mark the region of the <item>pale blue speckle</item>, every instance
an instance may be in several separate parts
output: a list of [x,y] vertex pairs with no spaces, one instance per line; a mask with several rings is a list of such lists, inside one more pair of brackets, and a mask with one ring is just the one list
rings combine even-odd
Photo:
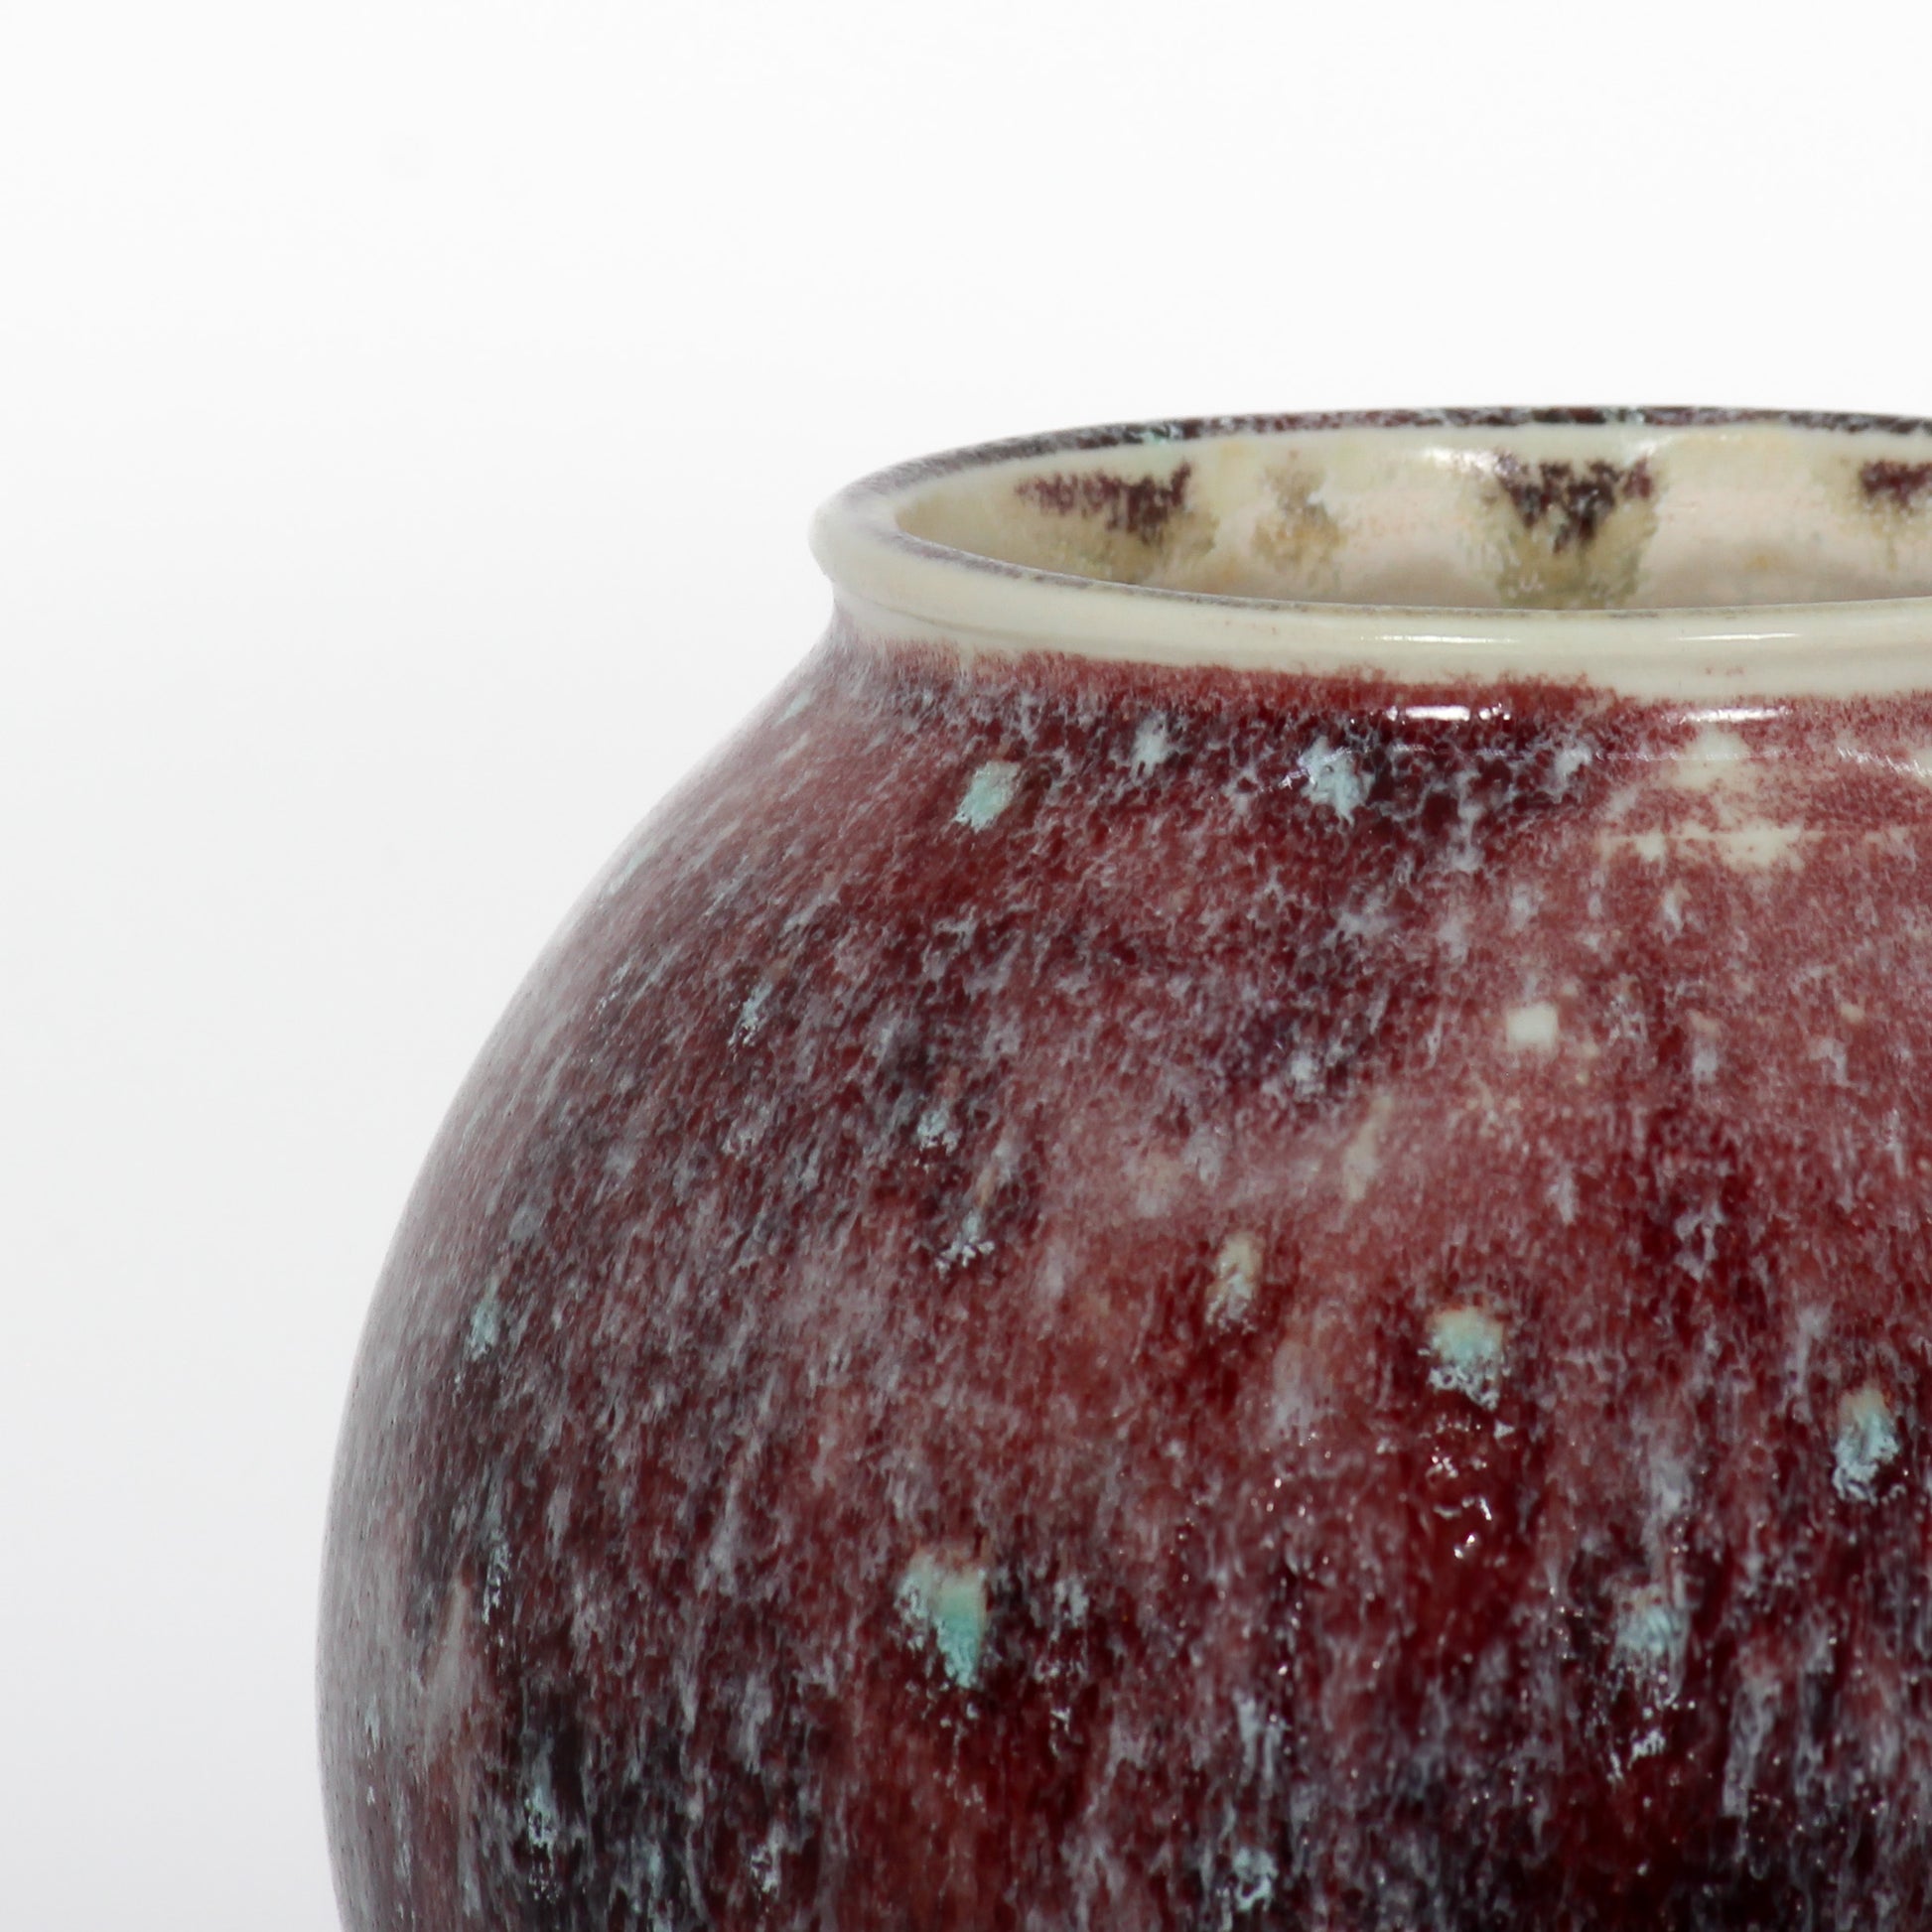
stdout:
[[493,1281],[474,1309],[468,1326],[465,1353],[471,1362],[479,1360],[494,1346],[500,1335],[501,1319],[496,1285]]
[[1234,1850],[1230,1860],[1234,1909],[1238,1912],[1251,1911],[1271,1901],[1274,1895],[1279,1868],[1272,1855],[1262,1849],[1243,1846]]
[[1437,1311],[1430,1323],[1430,1349],[1436,1360],[1429,1377],[1433,1388],[1461,1395],[1483,1409],[1494,1409],[1498,1403],[1505,1356],[1504,1328],[1487,1312],[1475,1307],[1456,1307]]
[[1656,1587],[1634,1592],[1625,1602],[1618,1617],[1615,1634],[1616,1652],[1625,1662],[1642,1673],[1673,1683],[1681,1667],[1689,1636],[1689,1613]]
[[985,1569],[974,1564],[951,1564],[924,1550],[914,1557],[901,1578],[897,1593],[900,1613],[935,1644],[948,1677],[960,1688],[971,1690],[977,1681],[989,1617]]
[[987,829],[1005,812],[1017,794],[1020,775],[1019,764],[1002,760],[988,760],[976,769],[954,814],[954,821],[976,831]]
[[1834,1462],[1834,1488],[1848,1501],[1870,1502],[1879,1471],[1898,1455],[1902,1443],[1886,1397],[1875,1384],[1867,1384],[1844,1396],[1839,1404]]

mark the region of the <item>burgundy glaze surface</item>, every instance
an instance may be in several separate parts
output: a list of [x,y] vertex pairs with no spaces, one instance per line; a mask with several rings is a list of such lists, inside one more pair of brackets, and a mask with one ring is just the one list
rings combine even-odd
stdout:
[[646,827],[583,903],[503,1023],[434,1150],[373,1311],[340,1462],[324,1614],[326,1775],[344,1905],[353,1928],[994,1929],[1921,1927],[1932,1921],[1932,1520],[1921,1415],[1932,1392],[1932,700],[1807,700],[1699,713],[1548,681],[1447,688],[1033,657],[973,663],[835,633],[773,703]]

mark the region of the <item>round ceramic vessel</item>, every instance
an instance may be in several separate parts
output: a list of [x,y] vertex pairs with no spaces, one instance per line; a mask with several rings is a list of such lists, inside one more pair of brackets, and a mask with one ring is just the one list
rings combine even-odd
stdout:
[[1666,410],[1256,419],[1108,428],[980,449],[886,473],[835,498],[815,530],[838,600],[829,634],[781,690],[621,851],[537,965],[459,1097],[406,1213],[370,1315],[339,1454],[322,1603],[322,1734],[339,1896],[351,1927],[1125,1932],[1305,1928],[1924,1927],[1932,1912],[1932,427],[1911,421]]

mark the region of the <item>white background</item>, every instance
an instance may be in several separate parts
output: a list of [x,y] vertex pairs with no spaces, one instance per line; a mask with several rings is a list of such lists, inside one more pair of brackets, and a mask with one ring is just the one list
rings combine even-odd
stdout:
[[1389,404],[1688,401],[1932,412],[1932,119],[1920,103],[1928,38],[1900,8],[1025,4],[760,5],[403,0],[0,4],[0,1917],[9,1927],[322,1932],[335,1924],[314,1765],[311,1659],[317,1563],[332,1442],[364,1305],[417,1163],[472,1054],[549,930],[629,824],[809,645],[828,606],[802,536],[817,499],[870,467],[959,441],[1132,415]]

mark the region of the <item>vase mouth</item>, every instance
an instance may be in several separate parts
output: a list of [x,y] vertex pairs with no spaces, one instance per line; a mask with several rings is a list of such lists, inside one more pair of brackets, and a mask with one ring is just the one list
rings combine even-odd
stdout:
[[1871,693],[1932,687],[1932,420],[1823,412],[1668,407],[1432,410],[1204,418],[1090,427],[964,448],[893,467],[850,484],[820,509],[811,538],[846,615],[866,633],[984,651],[1049,651],[1133,661],[1307,672],[1361,671],[1413,682],[1539,676],[1654,695]]

